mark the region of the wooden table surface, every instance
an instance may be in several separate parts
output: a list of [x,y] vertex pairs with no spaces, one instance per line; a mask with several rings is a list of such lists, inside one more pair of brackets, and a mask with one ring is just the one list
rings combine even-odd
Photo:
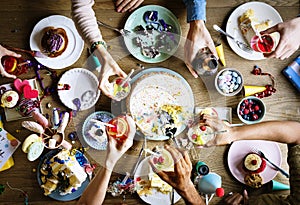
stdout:
[[[119,34],[108,29],[100,28],[104,38],[111,47],[111,53],[121,67],[128,73],[132,68],[137,68],[139,63],[146,67],[164,67],[175,71],[182,75],[189,83],[194,93],[195,105],[200,107],[219,106],[232,107],[233,123],[239,123],[235,110],[237,104],[242,97],[241,95],[226,98],[219,95],[209,95],[204,83],[200,79],[194,79],[188,71],[182,59],[183,53],[182,45],[187,34],[189,26],[186,22],[186,11],[181,0],[170,1],[154,0],[144,1],[143,5],[154,4],[163,6],[171,10],[179,20],[182,30],[183,41],[176,55],[161,63],[153,64],[142,63],[127,53]],[[300,52],[298,51],[287,60],[268,59],[259,61],[251,61],[241,58],[229,47],[226,38],[221,37],[224,48],[227,66],[238,69],[244,77],[247,84],[252,85],[264,85],[270,83],[269,77],[254,76],[250,72],[255,64],[259,65],[263,71],[271,73],[276,79],[276,87],[277,91],[274,95],[263,99],[267,107],[265,120],[300,120],[300,98],[299,94],[289,81],[285,78],[281,72]],[[49,1],[42,0],[38,1],[0,0],[0,42],[16,47],[29,49],[29,38],[33,28],[38,21],[48,16],[56,14],[70,17],[70,1],[63,0]],[[0,184],[6,185],[7,181],[13,187],[26,191],[29,197],[29,204],[73,204],[77,201],[59,202],[43,195],[43,190],[38,186],[36,171],[39,161],[29,162],[19,146],[13,156],[15,163],[13,167],[0,173]],[[213,171],[222,176],[223,186],[226,193],[233,191],[241,191],[243,187],[228,171],[226,159],[228,146],[214,147],[207,151],[199,150],[199,160],[205,161]],[[219,1],[215,0],[208,0],[207,5],[207,27],[215,41],[219,38],[219,34],[212,29],[212,24],[217,24],[225,28],[228,17],[236,7],[248,1],[238,0]],[[113,26],[121,28],[129,15],[129,13],[116,13],[113,1],[103,0],[98,0],[94,8],[98,19]],[[79,134],[84,119],[92,112],[102,110],[111,112],[111,100],[102,94],[94,108],[79,113],[68,126],[66,134],[76,130]],[[299,0],[273,1],[263,0],[275,8],[285,21],[291,19],[299,14]],[[21,120],[9,122],[4,121],[4,126],[6,130],[16,137],[22,142],[31,132],[21,128]],[[24,200],[20,192],[11,190],[6,186],[5,190],[0,196],[0,204],[23,204]],[[46,109],[45,104],[50,102],[53,107],[59,107],[62,111],[67,110],[59,100],[56,94],[42,99],[43,113],[51,113],[51,109]],[[71,66],[62,70],[57,70],[58,76],[68,69],[85,66],[88,54],[86,45],[79,60]],[[146,204],[135,194],[126,194],[126,204]],[[122,197],[113,197],[108,193],[104,204],[118,204],[122,201]],[[137,156],[142,142],[135,141],[133,148],[128,151],[128,155]],[[280,145],[283,161],[283,168],[288,169],[286,161],[287,150],[285,145]],[[46,71],[40,71],[46,86],[52,82]],[[18,76],[22,79],[35,78],[35,71],[31,70],[26,74]],[[274,179],[284,183],[288,183],[287,179],[279,173]],[[87,153],[92,163],[99,163],[99,159],[91,153]],[[210,204],[222,204],[221,199],[215,197]],[[11,83],[11,79],[0,78],[0,84]],[[149,147],[165,142],[148,142]],[[81,147],[78,140],[73,147]],[[112,178],[115,179],[120,176],[117,172]],[[177,204],[185,204],[181,199]],[[4,113],[2,108],[1,115],[4,119]],[[219,69],[224,68],[219,65]]]

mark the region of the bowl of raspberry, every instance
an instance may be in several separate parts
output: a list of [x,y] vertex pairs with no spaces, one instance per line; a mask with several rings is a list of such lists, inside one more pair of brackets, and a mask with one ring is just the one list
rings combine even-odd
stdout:
[[266,107],[263,101],[260,99],[256,97],[252,96],[248,96],[248,97],[243,98],[239,103],[237,107],[237,114],[239,118],[243,123],[248,124],[252,124],[257,123],[262,121],[265,115],[266,111]]

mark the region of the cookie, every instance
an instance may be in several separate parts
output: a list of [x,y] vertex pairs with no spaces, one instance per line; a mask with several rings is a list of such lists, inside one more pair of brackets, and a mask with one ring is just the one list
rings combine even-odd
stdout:
[[262,177],[258,174],[252,173],[254,174],[247,174],[244,178],[244,180],[245,184],[253,188],[260,188],[262,186],[263,182]]

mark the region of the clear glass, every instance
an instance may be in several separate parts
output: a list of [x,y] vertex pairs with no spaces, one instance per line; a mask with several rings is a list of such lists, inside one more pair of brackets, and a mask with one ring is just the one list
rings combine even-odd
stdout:
[[120,101],[127,97],[130,92],[131,88],[131,86],[129,82],[124,82],[124,78],[116,78],[112,83],[112,99],[117,100],[115,101]]
[[16,75],[20,75],[27,72],[28,70],[28,63],[30,63],[22,58],[16,58],[12,56],[4,56],[1,60],[1,62],[6,72],[10,74]]
[[129,131],[129,127],[128,123],[126,119],[126,116],[119,116],[115,118],[114,118],[107,123],[111,125],[106,127],[107,130],[107,134],[112,137],[116,139],[117,141],[122,142],[127,139]]

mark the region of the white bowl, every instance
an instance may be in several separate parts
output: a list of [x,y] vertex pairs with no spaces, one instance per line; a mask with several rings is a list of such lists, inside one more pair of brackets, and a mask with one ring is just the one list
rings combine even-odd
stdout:
[[[243,98],[239,103],[237,107],[237,114],[239,118],[243,123],[248,124],[252,124],[257,123],[262,121],[265,115],[266,111],[266,107],[263,101],[259,98],[253,96],[249,96],[244,98]],[[259,106],[259,110],[255,110],[258,109],[254,107]],[[250,103],[251,105],[251,106],[249,105]]]
[[243,86],[243,78],[241,73],[235,69],[231,68],[226,68],[218,72],[215,78],[215,86],[217,90],[221,95],[228,96],[233,96],[237,94],[242,90]]

